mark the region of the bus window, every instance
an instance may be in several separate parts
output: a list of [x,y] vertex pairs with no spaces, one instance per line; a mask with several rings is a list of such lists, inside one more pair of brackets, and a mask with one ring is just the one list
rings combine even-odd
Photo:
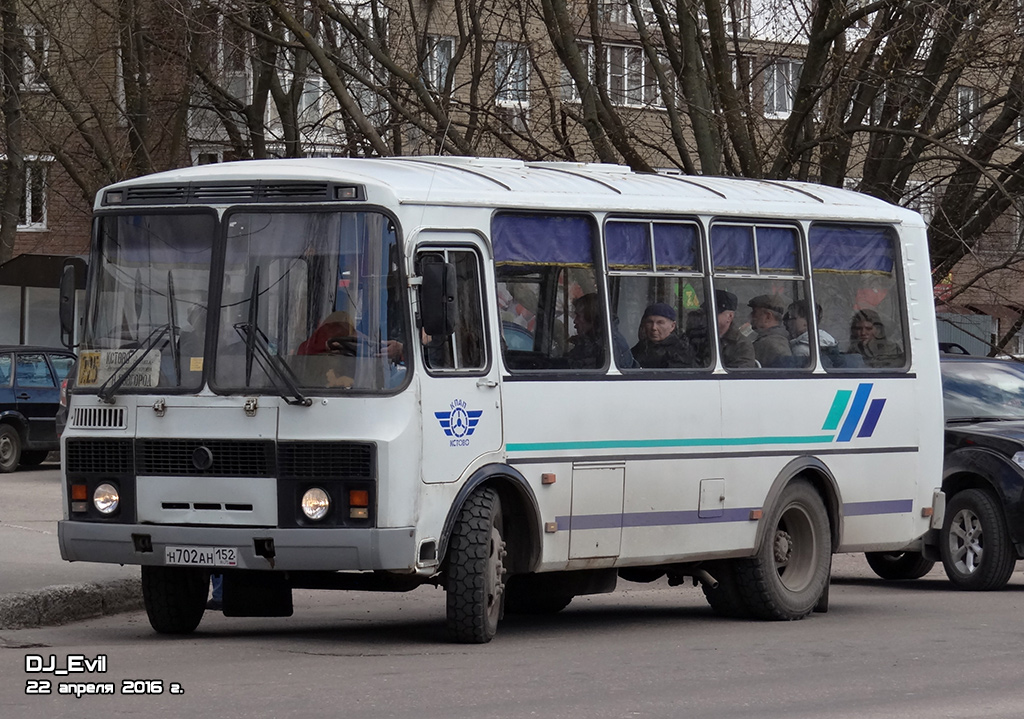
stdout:
[[838,340],[837,352],[821,354],[826,370],[859,369],[864,368],[887,369],[903,368],[906,364],[906,346],[905,325],[896,267],[899,262],[895,247],[895,234],[890,228],[874,226],[829,224],[812,224],[809,239],[815,294],[823,308],[822,327]]
[[590,218],[576,215],[515,214],[504,213],[495,216],[492,225],[496,270],[497,296],[502,328],[502,349],[506,366],[513,371],[552,370],[600,370],[607,366],[607,340],[602,308],[598,295],[593,253],[594,227]]
[[711,358],[707,339],[708,315],[705,287],[699,250],[699,229],[695,223],[639,220],[610,220],[605,227],[605,242],[608,262],[613,334],[620,331],[633,350],[622,358],[616,352],[616,361],[622,370],[691,368],[709,366]]
[[436,262],[451,262],[456,269],[456,323],[453,333],[446,337],[432,337],[422,334],[421,338],[424,348],[424,360],[428,370],[434,372],[483,370],[487,365],[484,341],[484,333],[480,271],[480,264],[477,254],[471,249],[442,249],[421,253],[417,263]]
[[[810,354],[794,353],[794,340],[799,340],[799,332],[789,333],[785,319],[790,309],[806,299],[806,278],[800,256],[798,230],[792,226],[722,222],[711,226],[711,248],[716,290],[723,290],[735,297],[736,309],[732,324],[732,337],[736,340],[736,332],[751,343],[754,351],[755,367],[775,369],[809,367],[811,363]],[[726,369],[750,366],[745,363],[722,361]],[[720,346],[725,356],[730,354],[726,339],[720,334]]]

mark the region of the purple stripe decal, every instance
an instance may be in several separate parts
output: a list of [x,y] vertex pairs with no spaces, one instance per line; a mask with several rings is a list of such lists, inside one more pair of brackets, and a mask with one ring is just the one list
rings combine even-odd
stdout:
[[875,501],[847,503],[843,505],[843,509],[844,515],[848,517],[855,516],[876,515],[906,513],[912,512],[913,508],[913,500],[907,499],[903,500]]
[[875,399],[871,401],[863,423],[857,437],[871,437],[886,401],[887,400],[883,399]]
[[[709,518],[700,518],[697,511],[671,511],[631,513],[622,515],[612,514],[570,516],[556,516],[557,531],[597,529],[678,526],[714,523],[751,521],[750,511],[761,508],[733,508],[724,510],[723,515]],[[846,517],[908,513],[913,510],[913,500],[896,500],[848,503],[842,507]]]

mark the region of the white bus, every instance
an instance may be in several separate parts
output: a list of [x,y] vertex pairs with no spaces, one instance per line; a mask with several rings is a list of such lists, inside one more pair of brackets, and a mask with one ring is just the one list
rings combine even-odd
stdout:
[[[786,620],[825,610],[833,552],[900,551],[941,520],[942,409],[926,230],[917,214],[850,191],[798,183],[634,173],[619,166],[423,156],[419,158],[254,161],[176,170],[115,184],[97,195],[78,368],[63,445],[64,520],[58,525],[62,556],[68,560],[141,565],[145,607],[156,632],[189,633],[203,618],[210,574],[222,574],[226,616],[288,616],[294,587],[405,591],[426,583],[445,587],[449,635],[459,642],[487,642],[504,612],[557,612],[578,595],[612,591],[618,581],[697,581],[719,614]],[[70,271],[62,288],[62,324],[70,332],[73,314]]]

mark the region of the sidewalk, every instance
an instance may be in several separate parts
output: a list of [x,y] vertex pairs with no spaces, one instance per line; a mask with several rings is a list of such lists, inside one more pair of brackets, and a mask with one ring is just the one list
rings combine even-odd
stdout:
[[60,475],[56,464],[45,464],[39,468],[0,475],[0,629],[56,624],[107,614],[140,609],[142,605],[139,567],[64,561],[60,556],[57,534],[57,521],[62,517]]

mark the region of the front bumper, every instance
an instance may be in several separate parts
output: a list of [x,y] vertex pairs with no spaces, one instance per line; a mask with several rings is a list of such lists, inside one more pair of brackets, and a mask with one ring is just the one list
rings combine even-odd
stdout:
[[[280,529],[276,528],[191,526],[136,524],[108,524],[63,520],[58,522],[58,537],[62,559],[73,561],[163,566],[166,546],[201,546],[234,547],[237,551],[239,569],[298,571],[376,570],[409,573],[416,571],[417,550],[414,527],[380,529],[356,528]],[[273,558],[257,554],[257,547],[267,547],[267,540],[272,540]],[[137,551],[137,535],[147,536],[149,540],[142,543],[153,551]]]

